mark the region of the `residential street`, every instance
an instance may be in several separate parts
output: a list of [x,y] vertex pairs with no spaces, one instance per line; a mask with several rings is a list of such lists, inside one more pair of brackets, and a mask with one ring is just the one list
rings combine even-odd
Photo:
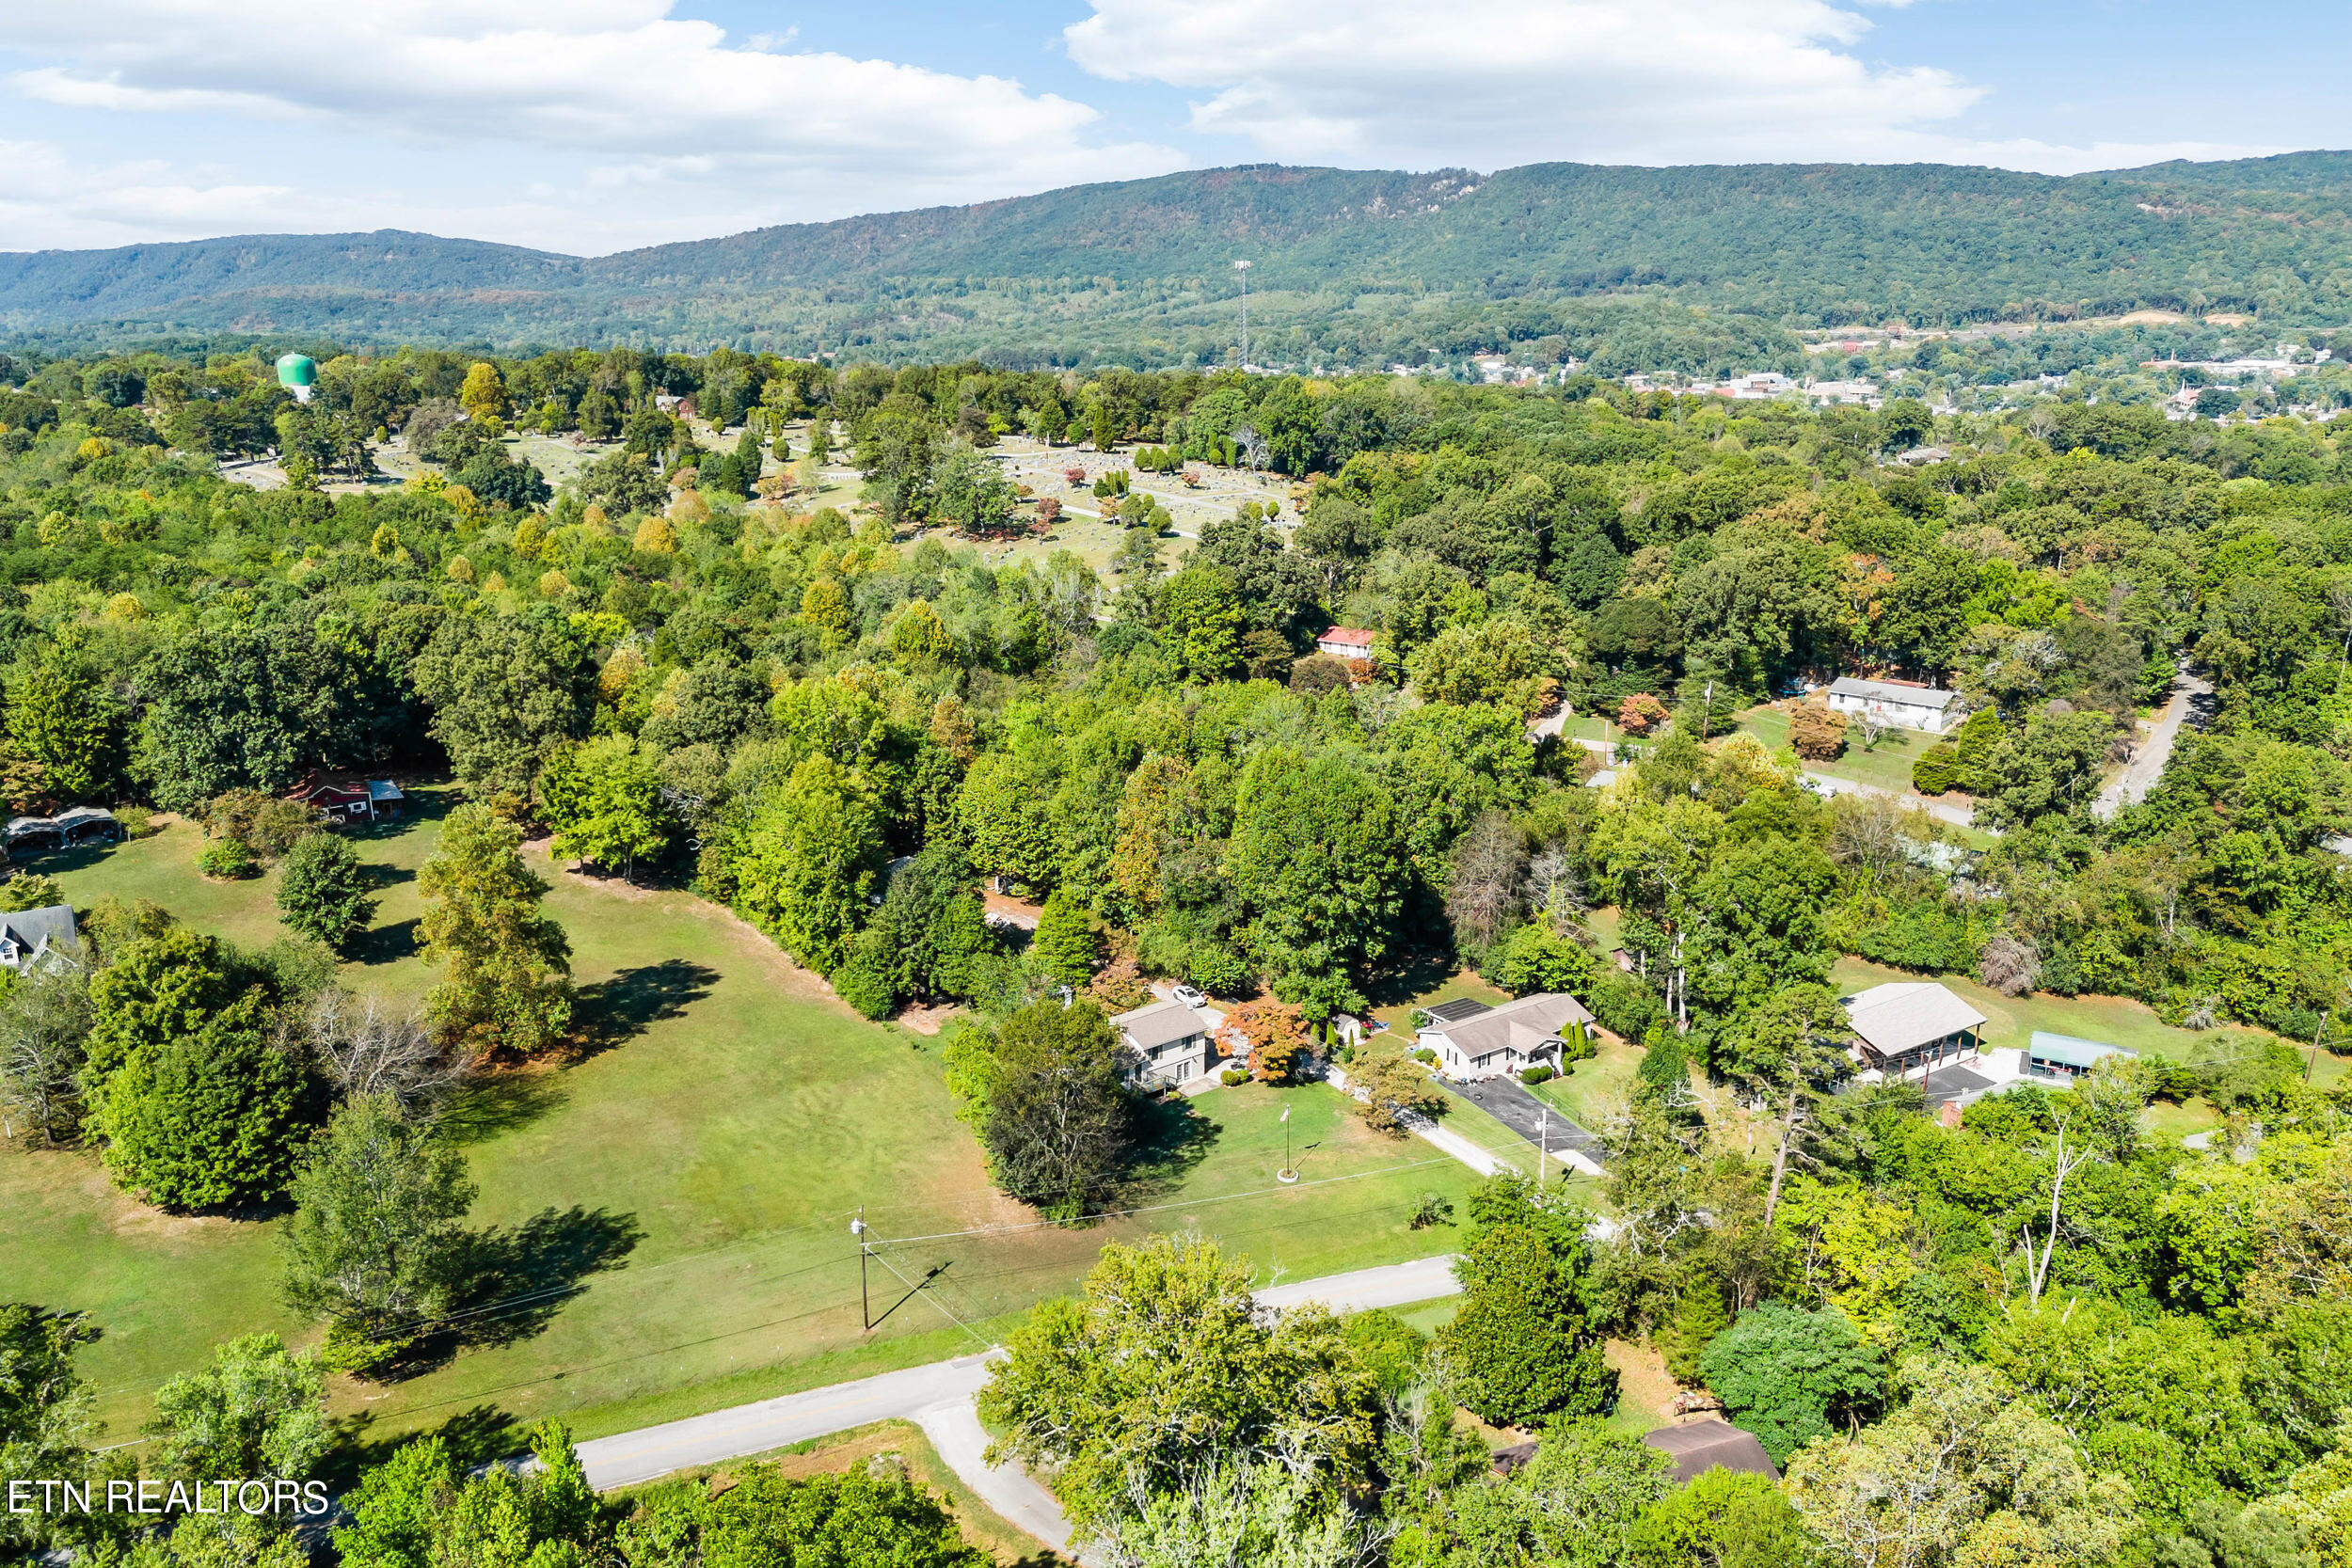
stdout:
[[[1556,1108],[1548,1106],[1518,1083],[1505,1076],[1467,1084],[1444,1083],[1445,1089],[1479,1107],[1533,1144],[1545,1145],[1573,1167],[1588,1175],[1606,1175],[1601,1146],[1597,1138]],[[1548,1130],[1539,1134],[1539,1122],[1549,1112]]]
[[2159,779],[2185,723],[2192,722],[2201,728],[2211,710],[2212,687],[2208,682],[2184,669],[2176,679],[2171,697],[2124,770],[2104,789],[2092,805],[2093,816],[2103,819],[2112,818],[2122,808],[2144,798]]
[[[981,1458],[988,1441],[977,1418],[974,1401],[987,1380],[987,1352],[710,1413],[577,1445],[590,1483],[603,1491],[890,1418],[917,1423],[960,1479],[1000,1514],[1056,1550],[1067,1550],[1071,1528],[1049,1493],[1017,1466],[988,1466]],[[1341,1311],[1401,1306],[1458,1293],[1451,1254],[1267,1288],[1255,1293],[1261,1304],[1279,1310],[1318,1300]]]

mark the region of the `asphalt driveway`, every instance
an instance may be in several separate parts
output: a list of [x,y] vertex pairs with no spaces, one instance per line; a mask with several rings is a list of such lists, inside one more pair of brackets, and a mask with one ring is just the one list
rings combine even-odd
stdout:
[[[1604,1151],[1598,1140],[1555,1107],[1546,1105],[1517,1081],[1505,1076],[1463,1084],[1446,1081],[1443,1087],[1479,1107],[1533,1144],[1575,1154],[1597,1168],[1605,1168]],[[1539,1136],[1539,1120],[1549,1112],[1549,1130]]]

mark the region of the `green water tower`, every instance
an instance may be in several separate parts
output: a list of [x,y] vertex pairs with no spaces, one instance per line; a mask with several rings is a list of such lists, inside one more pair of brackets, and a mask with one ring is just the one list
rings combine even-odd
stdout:
[[316,382],[317,366],[310,356],[290,353],[280,356],[277,362],[278,381],[300,402],[307,403],[310,399]]

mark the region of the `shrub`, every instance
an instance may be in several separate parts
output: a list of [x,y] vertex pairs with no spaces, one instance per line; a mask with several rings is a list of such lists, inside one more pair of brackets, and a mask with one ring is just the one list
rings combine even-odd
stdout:
[[1438,1053],[1433,1048],[1415,1048],[1411,1053],[1414,1059],[1427,1065],[1435,1066],[1438,1059]]
[[1438,1224],[1451,1222],[1454,1214],[1454,1205],[1439,1193],[1425,1191],[1418,1195],[1415,1208],[1408,1220],[1408,1228],[1415,1230],[1428,1228]]
[[226,792],[208,803],[202,818],[208,832],[217,838],[240,840],[258,855],[273,859],[288,851],[299,840],[322,830],[318,810],[305,802],[289,800],[254,789]]
[[242,879],[256,875],[260,869],[259,862],[250,846],[241,839],[230,837],[218,839],[207,844],[198,856],[197,864],[201,875],[215,879]]
[[117,823],[125,840],[134,840],[148,837],[155,831],[153,821],[154,814],[146,807],[127,806],[117,810],[115,814]]
[[0,911],[16,912],[51,907],[65,902],[60,886],[53,877],[21,872],[0,884]]
[[1219,1073],[1220,1082],[1229,1086],[1236,1086],[1249,1082],[1251,1076],[1248,1070],[1235,1067],[1229,1067]]
[[1549,1065],[1538,1064],[1522,1069],[1518,1075],[1522,1083],[1532,1086],[1547,1082],[1557,1076],[1555,1069]]
[[1802,758],[1813,761],[1825,761],[1836,757],[1845,748],[1847,724],[1845,716],[1819,704],[1801,704],[1791,712],[1788,732],[1791,746]]
[[900,998],[891,972],[890,957],[880,941],[881,932],[869,928],[852,944],[848,960],[828,977],[836,994],[864,1017],[878,1021],[897,1010]]
[[1645,692],[1627,696],[1621,705],[1617,718],[1618,724],[1628,735],[1638,737],[1646,737],[1666,721],[1669,716],[1667,707],[1654,695]]

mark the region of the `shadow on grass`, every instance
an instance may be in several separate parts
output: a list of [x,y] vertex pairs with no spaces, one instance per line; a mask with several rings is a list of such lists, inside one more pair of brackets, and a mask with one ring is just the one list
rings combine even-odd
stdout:
[[1224,1128],[1199,1109],[1197,1101],[1174,1096],[1145,1102],[1136,1117],[1136,1150],[1119,1190],[1117,1207],[1131,1207],[1159,1199],[1175,1192],[1210,1154]]
[[444,1368],[464,1349],[512,1345],[543,1333],[593,1275],[621,1268],[644,1234],[634,1214],[574,1207],[564,1211],[549,1207],[516,1227],[493,1227],[468,1236],[460,1274],[467,1283],[445,1317],[419,1337],[396,1362],[377,1374],[384,1381],[404,1381]]
[[607,1050],[644,1032],[655,1023],[682,1017],[689,1006],[707,995],[720,976],[716,970],[689,960],[675,958],[622,971],[612,978],[581,989],[574,1015],[586,1053]]
[[373,927],[353,941],[347,954],[350,961],[370,966],[393,963],[416,956],[420,949],[419,937],[420,918],[412,917],[390,925]]
[[483,1142],[534,1122],[567,1102],[571,1096],[558,1075],[534,1072],[489,1079],[468,1086],[453,1101],[440,1120],[439,1129],[460,1147]]
[[54,876],[69,875],[89,869],[103,863],[121,844],[112,841],[89,841],[69,847],[53,849],[21,848],[10,851],[11,860],[27,872]]
[[1439,988],[1452,979],[1459,967],[1454,955],[1441,949],[1415,948],[1398,954],[1396,963],[1370,980],[1366,988],[1367,1002],[1372,1009],[1401,1006]]
[[526,1449],[528,1436],[514,1416],[495,1405],[482,1402],[453,1414],[437,1425],[382,1436],[374,1436],[375,1414],[364,1411],[337,1422],[336,1444],[320,1470],[331,1492],[340,1496],[357,1485],[364,1470],[386,1462],[396,1449],[431,1436],[445,1442],[461,1470],[472,1469],[508,1457]]

